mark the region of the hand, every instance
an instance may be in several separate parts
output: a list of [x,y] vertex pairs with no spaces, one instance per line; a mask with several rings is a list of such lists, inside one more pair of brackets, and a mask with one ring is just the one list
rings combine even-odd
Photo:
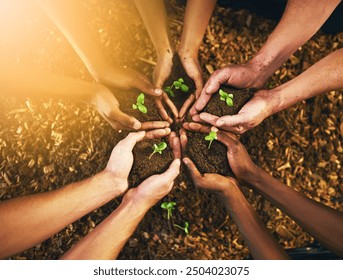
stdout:
[[196,89],[195,94],[190,95],[190,97],[188,98],[180,109],[178,118],[181,120],[183,119],[190,106],[191,106],[195,99],[199,97],[203,87],[202,71],[197,56],[197,54],[193,55],[191,55],[188,53],[181,50],[179,52],[180,59],[183,66],[187,74],[195,83]]
[[135,200],[135,204],[140,205],[145,205],[144,209],[149,209],[156,203],[171,191],[175,178],[179,175],[180,171],[180,159],[181,155],[180,140],[173,131],[169,137],[169,145],[172,147],[174,155],[174,160],[167,171],[161,174],[151,176],[144,181],[136,188],[131,189],[124,198],[127,199],[131,198]]
[[101,67],[101,71],[94,75],[97,82],[104,85],[111,90],[119,89],[126,90],[134,89],[135,88],[149,95],[156,96],[161,96],[162,92],[161,88],[155,88],[151,83],[147,77],[140,73],[132,69],[128,68],[118,68],[108,65],[104,65],[106,66]]
[[247,102],[236,115],[231,115],[219,117],[204,112],[199,114],[192,117],[193,121],[202,122],[206,122],[221,129],[235,133],[241,134],[255,127],[261,123],[264,119],[271,115],[275,103],[271,97],[271,95],[267,90],[262,90],[254,94],[252,99]]
[[239,88],[261,88],[264,83],[259,77],[259,72],[253,63],[248,63],[243,65],[232,65],[218,70],[214,72],[206,83],[200,95],[200,96],[190,110],[190,114],[194,115],[205,107],[212,95],[219,90],[221,84],[227,84]]
[[[170,52],[166,52],[158,55],[158,60],[154,70],[153,77],[154,85],[158,88],[162,89],[163,85],[170,75],[171,73],[173,63],[172,58],[173,60],[173,54],[170,50]],[[166,105],[170,108],[176,119],[178,115],[178,111],[176,107],[164,91],[161,97],[156,97],[155,101],[160,115],[162,119],[171,123],[173,122],[171,117],[168,114],[166,110],[163,105],[163,100]]]
[[[234,134],[220,130],[214,127],[211,128],[207,126],[197,123],[184,123],[183,127],[187,130],[200,132],[203,133],[208,133],[212,130],[217,131],[217,140],[221,142],[227,146],[227,158],[231,169],[238,180],[242,182],[250,183],[253,178],[254,178],[258,168],[251,159],[247,151],[243,145]],[[182,147],[184,147],[184,138],[183,134],[180,134],[181,142]]]
[[100,89],[95,92],[91,98],[90,103],[94,105],[97,109],[100,115],[116,130],[144,130],[159,129],[168,128],[170,124],[164,121],[154,121],[142,123],[135,118],[122,112],[119,107],[119,103],[110,90],[101,85],[96,86]]

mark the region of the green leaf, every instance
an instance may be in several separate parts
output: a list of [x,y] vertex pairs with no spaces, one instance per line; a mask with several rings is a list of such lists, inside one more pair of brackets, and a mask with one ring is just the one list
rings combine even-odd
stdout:
[[170,96],[175,97],[175,95],[172,90],[171,87],[167,86],[169,87],[167,87],[164,89],[166,93],[168,93]]
[[228,97],[233,98],[233,94],[230,93],[229,95],[228,93]]
[[226,100],[226,104],[231,107],[233,106],[233,101],[229,96]]
[[136,104],[132,104],[132,108],[135,109],[137,109],[137,105]]
[[161,208],[166,209],[168,209],[170,207],[168,206],[170,202],[164,202],[161,204]]
[[208,141],[209,141],[213,140],[211,136],[210,135],[206,135],[208,136],[205,136],[205,140]]
[[182,83],[184,82],[184,79],[183,78],[179,78],[178,81]]
[[173,84],[176,89],[179,89],[182,84],[182,83],[178,81],[174,81]]
[[187,235],[189,233],[188,229],[189,225],[189,223],[185,221],[185,225],[184,230]]
[[159,142],[161,143],[157,144],[157,148],[159,151],[163,151],[167,146],[168,145],[164,142]]
[[144,104],[145,97],[144,93],[143,93],[139,94],[139,96],[137,98],[137,103]]
[[148,113],[147,112],[147,108],[142,104],[138,103],[137,104],[139,111],[140,111],[144,114]]
[[226,100],[225,97],[220,97],[220,100],[225,101]]
[[189,87],[187,85],[183,84],[181,86],[181,91],[186,92],[190,91],[189,90]]
[[221,89],[219,89],[219,92],[220,96],[224,97],[225,99],[228,94],[224,91]]

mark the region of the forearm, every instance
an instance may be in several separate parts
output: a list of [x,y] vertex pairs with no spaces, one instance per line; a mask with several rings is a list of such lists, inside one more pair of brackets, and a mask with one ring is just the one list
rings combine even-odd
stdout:
[[83,239],[62,256],[62,259],[116,259],[126,242],[133,233],[149,208],[136,204],[133,200],[124,198],[123,201],[115,211]]
[[270,91],[271,104],[273,104],[272,114],[285,109],[298,102],[332,90],[343,89],[343,49],[339,49],[321,60],[308,69],[303,73],[297,77],[273,90]]
[[222,199],[229,213],[235,221],[239,230],[243,236],[254,259],[287,259],[288,257],[284,250],[280,246],[269,232],[255,211],[246,199],[238,187],[234,188],[231,188],[223,194]]
[[185,54],[190,54],[193,56],[197,57],[198,51],[207,27],[209,21],[216,4],[217,0],[188,0],[187,2],[184,20],[183,28],[179,50],[180,55]]
[[107,89],[104,86],[89,82],[74,79],[61,75],[48,72],[19,64],[15,64],[3,61],[3,67],[0,67],[0,91],[2,95],[15,96],[13,97],[52,98],[68,98],[82,101],[91,102],[93,96],[98,93]]
[[77,1],[61,0],[35,0],[39,5],[55,24],[67,39],[86,66],[90,73],[96,78],[100,75],[99,72],[103,70],[107,65],[106,60],[100,47],[91,33],[88,26],[87,21],[80,13],[80,8]]
[[315,34],[338,5],[341,0],[306,0],[302,1],[294,0],[288,0],[287,6],[279,23],[261,49],[249,63],[253,65],[260,74],[261,79],[265,82],[294,52]]
[[7,200],[0,203],[0,223],[2,226],[0,232],[0,257],[5,257],[17,253],[33,246],[41,242],[91,211],[99,207],[118,195],[106,174],[102,172],[95,176],[77,183],[74,183],[57,190],[39,194]]
[[165,5],[163,0],[149,0],[148,2],[144,0],[134,0],[136,6],[139,12],[148,31],[150,37],[156,50],[158,58],[159,56],[168,55],[173,55],[173,47],[171,41],[169,29],[167,13],[166,12]]
[[275,179],[260,168],[256,168],[254,179],[250,183],[254,188],[277,207],[283,211],[302,227],[306,231],[319,241],[329,249],[338,254],[343,255],[343,245],[342,241],[343,231],[343,214],[340,212],[324,205],[311,199],[287,186]]

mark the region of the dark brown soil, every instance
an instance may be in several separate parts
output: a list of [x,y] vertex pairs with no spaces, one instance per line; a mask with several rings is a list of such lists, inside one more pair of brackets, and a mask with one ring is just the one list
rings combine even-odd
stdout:
[[246,104],[253,95],[255,91],[252,89],[239,89],[222,85],[221,89],[227,93],[233,94],[233,106],[228,106],[225,101],[220,100],[220,96],[218,92],[212,95],[211,99],[206,106],[203,111],[220,117],[227,115],[233,115],[237,114],[242,107]]
[[179,78],[183,78],[185,84],[189,87],[189,91],[187,92],[182,92],[181,89],[177,89],[173,88],[173,91],[175,95],[175,97],[173,97],[169,95],[169,97],[174,103],[178,109],[180,109],[189,96],[194,93],[196,88],[194,82],[187,74],[181,63],[179,55],[176,53],[174,53],[172,70],[170,75],[163,86],[163,88],[167,87],[172,85],[175,80],[176,82]]
[[144,180],[153,175],[162,173],[167,170],[169,166],[173,160],[173,152],[169,146],[161,153],[163,154],[155,153],[149,160],[149,157],[153,150],[152,146],[161,142],[162,141],[168,143],[167,139],[154,139],[156,140],[143,141],[138,143],[133,150],[134,158],[134,162],[129,177],[129,186],[134,187],[138,186]]
[[201,173],[218,173],[225,176],[229,175],[233,175],[228,163],[226,155],[227,148],[223,144],[219,142],[214,140],[211,145],[210,149],[208,149],[209,141],[204,140],[205,134],[201,133],[191,132],[187,131],[188,142],[187,147],[186,155],[190,157],[198,168]]

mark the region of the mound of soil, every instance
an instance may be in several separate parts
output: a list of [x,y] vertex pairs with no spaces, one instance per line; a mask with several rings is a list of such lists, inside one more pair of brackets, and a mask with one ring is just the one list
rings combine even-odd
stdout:
[[242,107],[251,99],[255,91],[256,90],[250,89],[239,89],[222,85],[220,89],[228,93],[233,95],[233,106],[228,106],[225,101],[221,100],[218,92],[212,95],[211,99],[206,106],[203,111],[220,117],[227,115],[233,115],[237,114]]
[[170,76],[169,77],[166,81],[163,86],[164,89],[169,86],[172,86],[173,82],[176,81],[180,78],[181,78],[185,81],[183,83],[188,86],[189,89],[188,92],[184,92],[180,89],[176,89],[174,88],[172,89],[175,96],[174,96],[169,95],[169,97],[173,102],[178,109],[179,110],[190,95],[194,93],[196,89],[194,81],[188,76],[181,62],[179,55],[176,53],[174,53],[173,60],[173,64]]

